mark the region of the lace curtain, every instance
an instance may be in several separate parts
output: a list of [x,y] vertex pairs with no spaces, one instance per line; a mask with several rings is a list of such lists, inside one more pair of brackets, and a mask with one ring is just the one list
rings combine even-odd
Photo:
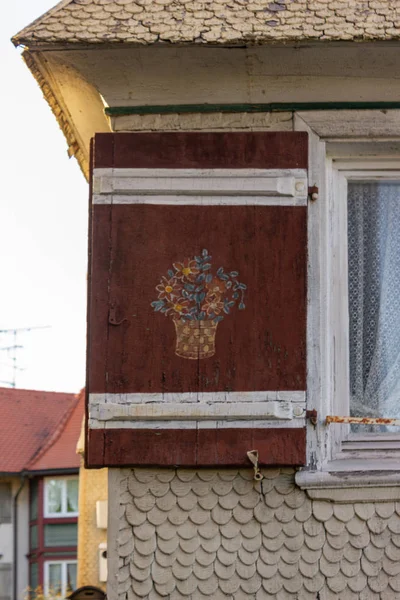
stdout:
[[68,479],[66,483],[67,483],[67,513],[77,513],[79,509],[78,479]]
[[351,415],[356,416],[387,417],[400,418],[400,183],[354,182],[349,184],[348,203],[349,310],[350,366]]

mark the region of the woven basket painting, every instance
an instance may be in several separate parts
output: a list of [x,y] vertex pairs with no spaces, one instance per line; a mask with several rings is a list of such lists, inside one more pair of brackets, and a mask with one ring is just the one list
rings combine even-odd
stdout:
[[178,357],[195,360],[212,357],[215,353],[216,336],[218,324],[237,306],[239,310],[245,309],[244,294],[247,286],[238,280],[239,275],[238,271],[227,271],[221,266],[213,273],[212,258],[205,248],[199,256],[195,256],[173,264],[173,268],[167,271],[167,275],[162,277],[156,288],[159,297],[150,304],[154,310],[161,313],[173,320],[176,333],[176,343],[175,352]]

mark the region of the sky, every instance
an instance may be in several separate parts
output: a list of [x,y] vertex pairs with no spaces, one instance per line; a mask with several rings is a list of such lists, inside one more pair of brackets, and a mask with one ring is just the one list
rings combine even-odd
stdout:
[[[2,117],[0,155],[1,192],[0,197],[0,254],[2,279],[0,289],[0,330],[19,328],[48,327],[19,333],[17,337],[16,364],[16,388],[54,391],[79,392],[85,382],[87,237],[88,187],[75,159],[68,159],[66,141],[37,84],[21,57],[21,51],[12,45],[10,38],[31,22],[56,4],[56,0],[13,0],[3,8],[0,23],[0,65],[1,79],[0,112]],[[13,380],[12,360],[13,352],[5,349],[15,344],[13,336],[0,332],[0,386],[8,387],[7,383]]]

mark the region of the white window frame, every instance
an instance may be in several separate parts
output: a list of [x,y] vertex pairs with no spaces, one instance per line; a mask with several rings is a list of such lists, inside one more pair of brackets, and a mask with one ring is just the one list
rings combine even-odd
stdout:
[[[295,114],[294,122],[296,130],[307,131],[309,138],[309,182],[319,188],[318,200],[309,201],[308,220],[308,320],[307,343],[308,352],[307,409],[318,411],[317,426],[307,422],[307,466],[296,474],[297,484],[315,498],[334,500],[336,489],[341,502],[352,494],[343,495],[343,489],[360,488],[354,498],[380,498],[381,488],[386,485],[386,493],[400,499],[400,490],[388,487],[400,484],[400,444],[395,440],[371,435],[367,440],[347,440],[349,426],[325,424],[327,415],[349,415],[348,317],[347,276],[343,277],[343,268],[347,273],[347,211],[338,211],[338,200],[345,197],[347,206],[347,179],[400,178],[400,134],[390,135],[393,131],[385,120],[385,113],[372,110],[366,123],[365,111],[352,111],[352,125],[350,134],[346,137],[346,131],[338,133],[338,123],[342,116],[340,111],[319,111]],[[379,477],[373,476],[372,471],[379,471]],[[396,111],[396,118],[400,121],[400,111]],[[388,471],[383,477],[381,471]],[[375,495],[371,495],[371,485]]]
[[[44,562],[44,592],[46,597],[66,598],[67,590],[67,565],[73,564],[77,565],[77,560],[51,560]],[[50,596],[49,573],[49,565],[61,565],[61,593],[56,596]]]
[[[333,375],[334,379],[332,407],[336,416],[350,415],[349,379],[349,348],[348,279],[347,213],[348,197],[348,182],[355,181],[400,181],[400,157],[396,160],[359,159],[351,161],[332,158],[327,160],[327,169],[331,174],[332,204],[330,208],[331,216],[331,242],[332,246],[331,267],[331,287],[332,309],[331,340],[334,350]],[[366,459],[374,466],[386,469],[399,469],[400,449],[400,435],[386,434],[350,434],[350,425],[330,425],[337,429],[332,449],[331,461],[347,460],[346,466],[339,463],[329,465],[331,469],[335,466],[351,468],[351,461]]]
[[[73,512],[67,512],[67,481],[74,479],[78,479],[78,487],[79,485],[79,478],[77,474],[76,476],[56,477],[49,477],[45,479],[44,492],[44,518],[58,518],[79,517],[79,511]],[[62,511],[59,513],[53,513],[49,511],[48,492],[48,486],[50,481],[57,480],[63,482],[62,497]]]

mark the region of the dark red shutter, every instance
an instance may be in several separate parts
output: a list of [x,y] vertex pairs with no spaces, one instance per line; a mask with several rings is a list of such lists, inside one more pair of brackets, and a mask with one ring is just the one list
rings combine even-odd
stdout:
[[[211,392],[306,391],[306,324],[307,206],[246,206],[121,204],[91,204],[87,394],[155,394]],[[134,429],[118,426],[94,428],[87,418],[86,462],[88,467],[147,465],[209,466],[214,465],[249,466],[246,451],[258,449],[261,464],[300,465],[305,463],[305,427],[234,427],[155,429],[150,424]],[[300,132],[253,132],[249,133],[142,133],[98,134],[93,141],[92,169],[307,169],[307,134]],[[212,255],[213,267],[239,273],[238,280],[246,283],[246,309],[226,316],[217,326],[215,355],[203,360],[185,359],[175,353],[176,334],[174,322],[151,305],[157,298],[156,286],[174,263],[200,255],[204,248]]]

